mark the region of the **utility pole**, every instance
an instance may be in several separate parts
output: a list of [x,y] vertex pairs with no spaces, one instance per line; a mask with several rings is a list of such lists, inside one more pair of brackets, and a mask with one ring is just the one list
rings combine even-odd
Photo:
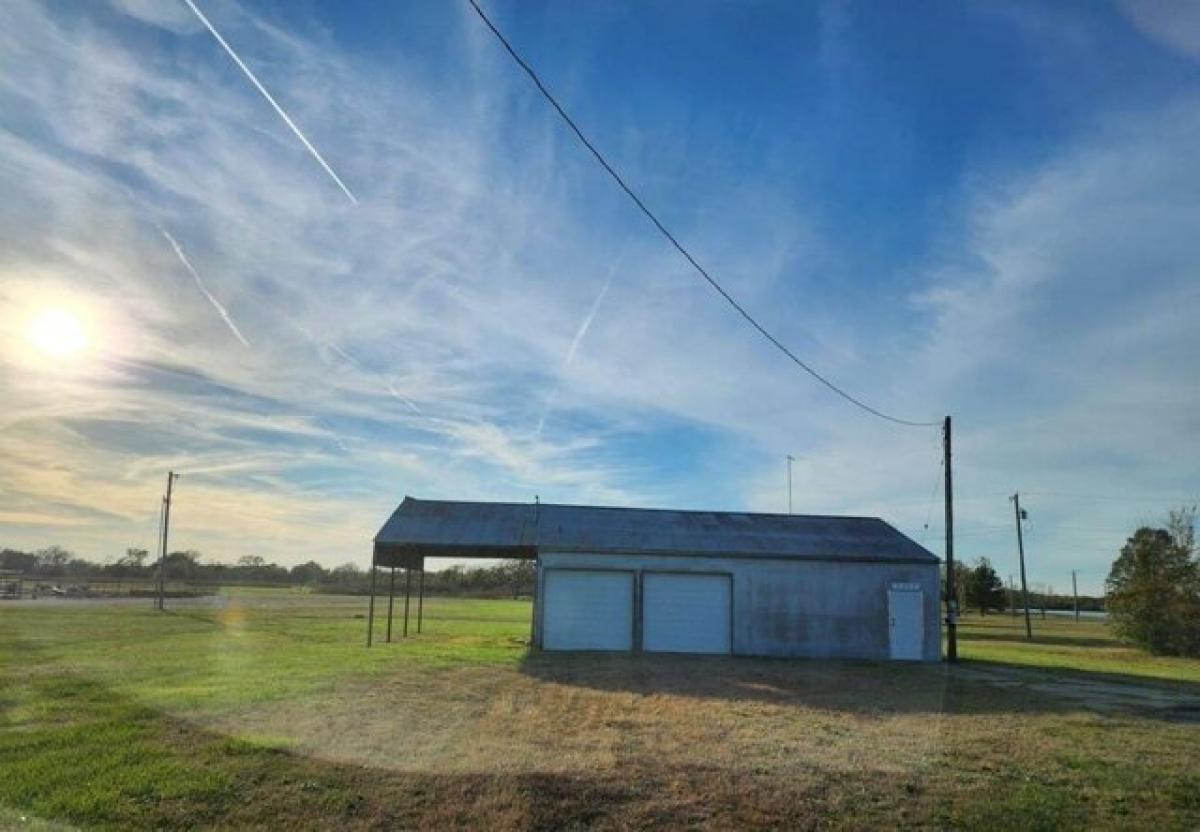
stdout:
[[1072,569],[1073,604],[1074,608],[1074,617],[1077,624],[1080,619],[1080,614],[1077,588],[1076,571]]
[[1020,565],[1020,572],[1022,580],[1022,591],[1026,634],[1027,640],[1032,640],[1032,632],[1030,616],[1028,590],[1023,546],[1022,521],[1028,516],[1019,506],[1019,493],[1014,493],[1011,499],[1014,505]]
[[1009,594],[1010,610],[1011,616],[1015,618],[1017,614],[1015,600],[1015,587],[1013,575],[1010,573],[1008,584]]
[[786,456],[787,461],[788,483],[788,513],[790,516],[793,512],[793,500],[792,477],[792,466],[795,458],[790,454]]
[[[158,520],[158,524],[156,532],[156,545],[160,547],[160,560],[158,566],[159,576],[161,576],[163,566],[161,554],[161,544],[163,528],[163,518],[165,507],[165,497],[160,497],[160,510]],[[159,609],[159,599],[155,598],[155,607]]]
[[946,581],[947,662],[957,663],[956,615],[957,611],[957,594],[956,596],[953,538],[953,512],[951,450],[951,418],[948,414],[944,420],[943,428],[945,521],[945,548],[947,576]]
[[163,501],[163,519],[158,584],[158,602],[157,606],[159,610],[165,610],[165,558],[167,554],[169,534],[170,508],[171,504],[173,482],[180,476],[169,470],[166,495]]

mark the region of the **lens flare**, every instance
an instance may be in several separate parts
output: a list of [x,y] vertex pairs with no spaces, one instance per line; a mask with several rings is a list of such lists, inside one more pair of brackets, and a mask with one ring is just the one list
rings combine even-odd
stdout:
[[50,358],[63,359],[78,355],[86,349],[89,340],[86,328],[80,317],[65,308],[48,308],[36,314],[28,326],[26,334],[31,345],[40,353]]

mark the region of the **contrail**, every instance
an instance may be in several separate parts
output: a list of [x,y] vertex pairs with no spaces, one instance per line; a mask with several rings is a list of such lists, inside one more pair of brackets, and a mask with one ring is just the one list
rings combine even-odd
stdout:
[[[364,374],[380,377],[378,373],[363,367],[361,363],[345,350],[333,342],[317,338],[309,329],[289,318],[284,318],[287,322],[301,333],[317,350],[318,357],[328,365],[332,366],[325,351],[335,354]],[[404,396],[397,390],[393,381],[385,378],[387,392],[394,398],[408,406],[413,412],[423,415],[424,411],[410,399]]]
[[543,430],[549,414],[556,404],[559,388],[556,386],[551,389],[550,395],[544,408],[540,416],[535,432],[535,437],[539,438]]
[[[562,366],[563,371],[570,367],[574,360],[578,350],[590,327],[611,285],[612,279],[612,269],[602,288],[594,300],[587,314],[581,322],[565,355]],[[549,413],[555,406],[560,386],[556,385],[551,391],[548,401],[540,416],[535,432],[535,436],[540,437]]]
[[[340,357],[359,371],[368,374],[375,374],[370,370],[364,368],[360,362],[337,344],[331,341],[324,341],[324,346]],[[424,413],[414,402],[399,392],[391,379],[386,379],[386,388],[389,394],[406,405],[417,414]]]
[[392,381],[389,380],[387,384],[387,388],[389,392],[393,397],[407,405],[412,410],[418,414],[423,414],[423,411],[411,400],[399,393]]
[[347,445],[326,419],[318,416],[317,420],[329,433],[334,442],[344,454],[352,452]]
[[192,0],[183,0],[262,95],[274,109],[310,153],[343,192],[353,205],[358,205],[358,200],[292,120],[200,10]]
[[238,340],[246,347],[250,347],[249,343],[243,335],[224,306],[213,296],[198,273],[189,261],[180,245],[169,232],[160,227],[160,232],[172,247],[185,268],[193,278],[199,289],[217,311],[228,327]]
[[564,359],[563,367],[567,368],[572,364],[578,349],[589,329],[598,310],[611,286],[611,276],[610,276],[595,299],[588,313],[579,326]]

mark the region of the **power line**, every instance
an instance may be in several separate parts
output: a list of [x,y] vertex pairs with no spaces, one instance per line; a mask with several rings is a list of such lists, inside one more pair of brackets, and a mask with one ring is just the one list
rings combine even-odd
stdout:
[[577,125],[546,87],[532,67],[525,61],[486,14],[476,0],[466,0],[512,58],[531,80],[542,95],[616,183],[668,241],[709,284],[741,317],[790,360],[815,379],[842,398],[863,410],[880,418],[900,425],[916,427],[931,427],[941,425],[941,420],[927,422],[902,419],[882,412],[842,389],[801,359],[765,328],[706,270],[652,212]]
[[[1048,534],[1052,532],[1072,532],[1071,537],[1078,537],[1081,531],[1087,536],[1103,536],[1107,538],[1118,535],[1129,533],[1129,527],[1086,526],[1078,525],[1059,525],[1055,524],[1041,525],[1035,530],[1031,523],[1026,530],[1028,534]],[[1006,534],[1012,529],[1001,526],[968,526],[962,530],[955,529],[956,536],[1000,534]],[[940,527],[935,526],[933,530],[937,531]]]
[[1189,496],[1180,495],[1170,496],[1138,496],[1054,491],[1028,491],[1030,495],[1071,499],[1116,501],[1123,502],[1145,502],[1164,503],[1197,501],[1200,491]]
[[934,482],[926,508],[925,518],[923,523],[919,542],[923,545],[930,532],[930,524],[932,520],[932,511],[937,495],[943,484],[943,467],[946,461],[941,458]]

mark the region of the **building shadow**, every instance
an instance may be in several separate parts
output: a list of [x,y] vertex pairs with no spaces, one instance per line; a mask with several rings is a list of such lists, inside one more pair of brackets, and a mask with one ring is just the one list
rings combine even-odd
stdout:
[[1059,710],[1052,704],[1022,696],[1020,691],[984,686],[962,678],[946,665],[931,663],[903,663],[840,660],[786,659],[660,654],[565,653],[530,651],[520,665],[522,672],[542,682],[642,696],[664,696],[766,703],[785,707],[812,708],[875,717],[906,713],[981,713]]
[[[1049,670],[997,662],[963,661],[958,664],[806,659],[777,659],[659,654],[572,653],[530,651],[520,664],[521,672],[546,683],[643,696],[664,696],[768,703],[784,707],[813,708],[871,717],[916,713],[937,714],[1058,713],[1088,708],[1107,712],[1122,711],[1169,721],[1189,721],[1193,705],[1200,705],[1200,684],[1185,682],[1174,683],[1125,674]],[[1200,722],[1200,706],[1194,713]]]

